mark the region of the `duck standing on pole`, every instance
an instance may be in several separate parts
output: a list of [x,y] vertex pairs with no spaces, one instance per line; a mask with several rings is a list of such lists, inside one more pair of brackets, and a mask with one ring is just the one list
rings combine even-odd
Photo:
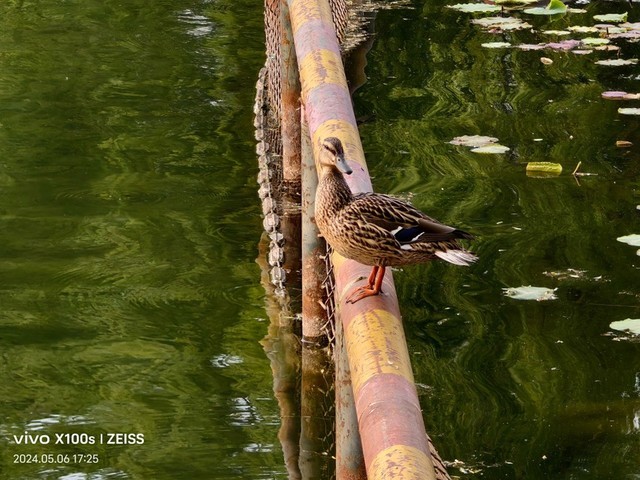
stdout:
[[473,235],[437,221],[405,202],[387,195],[375,193],[362,193],[353,195],[343,175],[349,175],[353,172],[346,162],[341,141],[333,136],[323,140],[319,162],[321,169],[315,204],[316,221],[320,232],[329,244],[342,256],[373,267],[366,285],[354,289],[347,297],[347,303],[355,303],[366,297],[380,294],[386,267],[422,263],[439,258],[455,265],[467,266],[477,260],[477,256],[463,248],[459,243],[459,239],[474,239]]

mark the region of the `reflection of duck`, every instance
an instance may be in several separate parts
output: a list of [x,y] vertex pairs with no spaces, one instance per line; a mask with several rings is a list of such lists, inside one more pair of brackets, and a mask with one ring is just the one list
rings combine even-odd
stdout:
[[321,233],[332,247],[342,256],[373,267],[367,285],[354,289],[347,298],[347,303],[354,303],[366,297],[379,294],[386,267],[420,263],[439,258],[451,263],[465,266],[477,260],[477,256],[459,246],[458,239],[473,239],[472,235],[434,220],[407,203],[387,195],[371,193],[353,195],[342,174],[350,175],[352,171],[345,161],[343,146],[340,140],[331,136],[323,141],[320,161],[321,169],[320,179],[316,195],[316,221]]

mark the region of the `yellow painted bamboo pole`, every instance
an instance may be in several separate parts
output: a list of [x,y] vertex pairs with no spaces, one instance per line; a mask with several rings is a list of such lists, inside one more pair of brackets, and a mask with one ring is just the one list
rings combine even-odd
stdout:
[[[391,274],[385,277],[384,290],[387,295],[367,298],[355,304],[346,304],[343,299],[357,281],[367,277],[370,268],[340,257],[336,253],[333,257],[336,280],[336,300],[339,316],[343,324],[367,475],[370,480],[409,479],[431,480],[436,478],[411,367]],[[314,153],[317,159],[322,139],[331,136],[338,137],[344,145],[347,159],[355,172],[347,179],[353,192],[370,191],[372,188],[356,123],[328,1],[324,0],[288,0],[301,79],[302,95]],[[350,478],[353,472],[336,472],[339,480]]]

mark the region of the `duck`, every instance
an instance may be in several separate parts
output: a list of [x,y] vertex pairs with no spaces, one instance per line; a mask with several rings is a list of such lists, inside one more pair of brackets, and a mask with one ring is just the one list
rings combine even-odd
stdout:
[[345,175],[350,175],[353,171],[347,162],[341,140],[335,137],[328,137],[322,141],[318,159],[319,177],[315,200],[315,218],[320,234],[336,252],[342,256],[372,268],[366,284],[352,290],[346,297],[346,302],[352,304],[367,297],[379,295],[387,268],[427,262],[438,259],[460,266],[469,266],[479,258],[463,247],[459,241],[475,239],[473,235],[457,228],[443,224],[404,201],[389,195],[370,192],[353,194],[345,179]]

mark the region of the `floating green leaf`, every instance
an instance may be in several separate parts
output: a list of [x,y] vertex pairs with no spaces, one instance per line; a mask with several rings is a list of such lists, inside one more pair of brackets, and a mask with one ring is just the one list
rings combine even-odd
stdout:
[[561,14],[567,12],[567,7],[562,1],[558,0],[550,0],[549,4],[545,8],[540,7],[536,7],[524,10],[524,13],[535,15],[552,15]]
[[555,292],[556,289],[551,289],[543,287],[525,286],[515,288],[513,287],[503,289],[505,295],[516,300],[529,300],[544,301],[557,299]]
[[625,236],[619,237],[618,236],[617,241],[628,244],[632,246],[636,246],[640,247],[640,234],[632,234]]
[[526,5],[537,2],[537,0],[495,0],[495,4],[499,5],[514,6],[521,6]]
[[640,335],[640,319],[634,319],[628,318],[624,320],[611,322],[609,326],[611,329],[621,331],[627,331],[631,333],[636,335]]
[[594,37],[589,37],[582,39],[581,42],[586,45],[593,45],[595,46],[600,45],[604,45],[610,43],[610,40],[606,38]]
[[472,23],[479,25],[484,28],[493,32],[508,31],[527,29],[533,27],[529,23],[525,22],[518,18],[512,17],[484,17],[486,18],[474,19],[473,18]]
[[627,20],[628,12],[625,12],[621,14],[612,14],[594,15],[593,18],[598,21],[607,22],[626,22]]
[[472,149],[471,152],[475,153],[486,154],[500,154],[508,152],[511,148],[498,144],[490,144],[483,146]]
[[503,10],[502,8],[496,5],[487,4],[479,3],[468,3],[464,4],[458,4],[447,7],[453,9],[467,13],[489,13]]

